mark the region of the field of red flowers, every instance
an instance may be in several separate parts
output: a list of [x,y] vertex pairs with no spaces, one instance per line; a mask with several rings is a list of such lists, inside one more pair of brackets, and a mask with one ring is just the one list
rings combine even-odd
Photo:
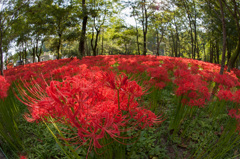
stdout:
[[9,69],[4,72],[4,77],[0,76],[0,147],[6,158],[79,158],[168,158],[238,158],[240,154],[240,131],[240,70],[234,69],[230,72],[225,71],[223,75],[219,75],[220,65],[190,59],[161,56],[140,56],[114,55],[112,56],[105,56],[85,57],[81,60],[74,58],[35,63]]

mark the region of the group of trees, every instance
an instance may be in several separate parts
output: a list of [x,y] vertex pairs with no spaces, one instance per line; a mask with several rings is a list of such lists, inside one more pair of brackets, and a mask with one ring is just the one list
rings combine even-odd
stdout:
[[[7,57],[11,41],[15,41],[16,55],[20,60],[24,60],[28,56],[32,56],[34,61],[36,56],[39,62],[40,57],[44,51],[49,51],[54,52],[58,59],[62,56],[76,56],[81,59],[84,56],[107,54],[130,54],[143,55],[152,54],[159,55],[163,54],[171,56],[192,58],[217,63],[223,66],[227,64],[229,69],[238,65],[240,50],[240,2],[236,0],[124,0],[126,1],[118,0],[0,0],[0,45],[1,71],[3,68],[3,57]],[[126,17],[131,17],[134,23],[129,23],[124,19],[130,19]]]

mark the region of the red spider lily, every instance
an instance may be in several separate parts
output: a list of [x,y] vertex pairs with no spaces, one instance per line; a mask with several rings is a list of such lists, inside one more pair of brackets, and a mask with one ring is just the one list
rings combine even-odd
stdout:
[[4,77],[0,75],[0,99],[2,99],[6,97],[7,97],[7,92],[10,85],[5,79]]
[[216,74],[216,76],[214,80],[214,82],[218,83],[222,85],[227,89],[229,89],[240,85],[239,81],[238,83],[238,78],[236,77],[230,76],[232,75],[227,74],[219,75],[221,74]]
[[217,96],[220,101],[223,100],[228,101],[232,101],[233,99],[233,95],[231,91],[229,90],[224,90],[223,89],[219,90],[219,91],[216,96]]
[[[109,136],[115,140],[126,138],[123,134],[124,131],[137,130],[163,121],[154,114],[145,108],[140,108],[137,101],[146,91],[138,85],[136,81],[129,79],[125,73],[134,74],[144,74],[147,79],[151,79],[148,83],[162,90],[170,81],[174,83],[175,94],[183,97],[181,102],[185,105],[203,107],[209,99],[210,95],[209,91],[214,81],[219,84],[220,91],[215,95],[221,100],[228,100],[239,104],[240,98],[240,91],[230,92],[236,89],[239,85],[239,80],[236,75],[240,71],[234,70],[235,74],[232,72],[219,75],[220,65],[190,59],[159,56],[123,56],[115,55],[108,56],[84,57],[81,61],[75,58],[71,59],[57,60],[22,66],[16,68],[10,69],[5,72],[6,78],[9,82],[20,78],[26,81],[25,87],[19,87],[22,101],[29,106],[29,114],[24,115],[30,122],[45,120],[50,116],[57,122],[67,125],[76,131],[76,135],[72,141],[80,145],[86,144],[90,145],[89,149],[96,148],[100,148],[104,146],[101,141],[104,137]],[[117,73],[108,70],[118,70],[125,72],[117,76]],[[35,83],[30,82],[30,78],[34,78]]]
[[20,154],[19,159],[27,159],[27,157],[22,155],[21,156]]
[[207,83],[201,80],[201,75],[200,77],[197,73],[196,75],[191,74],[189,70],[187,70],[177,69],[174,74],[176,78],[174,82],[175,83],[176,83],[178,87],[176,91],[176,95],[179,96],[183,96],[182,103],[186,104],[185,105],[202,107],[205,105],[207,100],[209,100],[210,96],[210,95],[209,91],[207,87]]
[[169,81],[167,70],[163,67],[156,67],[154,68],[148,68],[147,71],[150,75],[151,77],[155,78],[159,81],[164,82],[169,82],[170,80]]
[[[19,87],[19,91],[22,97],[20,100],[24,103],[29,106],[30,115],[26,116],[27,120],[32,122],[33,121],[47,120],[49,116],[56,119],[57,121],[77,129],[78,138],[74,140],[81,145],[87,141],[91,148],[91,144],[95,148],[100,148],[104,145],[101,145],[100,140],[106,136],[106,134],[113,138],[124,138],[121,132],[137,129],[142,129],[148,126],[152,126],[153,124],[163,122],[155,114],[148,110],[139,107],[136,98],[142,96],[143,94],[142,88],[134,81],[130,81],[126,75],[124,74],[117,75],[112,72],[107,73],[102,71],[91,71],[87,69],[80,71],[78,75],[71,77],[67,76],[62,82],[56,81],[51,81],[49,86],[47,86],[46,90],[42,90],[38,85],[31,85],[28,83],[24,83],[31,95],[25,92],[23,88]],[[42,93],[33,93],[38,90]]]

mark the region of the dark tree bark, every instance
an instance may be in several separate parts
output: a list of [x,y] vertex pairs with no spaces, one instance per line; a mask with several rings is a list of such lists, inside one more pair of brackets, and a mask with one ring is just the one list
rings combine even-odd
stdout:
[[232,1],[233,8],[230,8],[228,4],[227,2],[226,4],[226,0],[222,0],[222,1],[225,5],[231,15],[232,15],[236,25],[238,36],[238,40],[237,45],[230,59],[228,64],[228,68],[227,70],[229,73],[232,68],[233,68],[240,53],[240,22],[239,24],[240,18],[240,10],[238,5],[236,1],[237,0],[232,0],[231,3]]
[[177,27],[175,14],[174,12],[174,18],[175,30],[176,34],[175,35],[173,34],[171,35],[175,38],[173,38],[173,44],[174,42],[173,46],[174,46],[175,57],[178,57],[178,49],[179,39],[178,26]]
[[[36,52],[35,52],[36,55],[38,55],[38,37],[36,41],[36,48],[35,49],[36,49]],[[40,59],[38,58],[38,62],[40,62]],[[37,57],[39,57],[37,56]]]
[[217,40],[216,42],[216,47],[215,45],[216,49],[216,63],[219,64],[219,45]]
[[93,56],[96,56],[97,54],[97,48],[98,42],[98,38],[100,31],[100,29],[95,28],[96,32],[95,42],[94,39],[94,32],[93,30],[91,41],[91,45],[93,52]]
[[156,54],[158,57],[159,55],[159,51],[160,47],[159,40],[159,36],[158,29],[156,29],[156,33],[157,41]]
[[208,62],[213,63],[213,45],[211,40],[210,43],[210,61]]
[[193,35],[192,20],[192,15],[191,15],[188,7],[186,3],[185,2],[184,0],[183,3],[183,4],[186,11],[189,23],[190,32],[191,40],[191,46],[192,58],[195,59],[195,55],[194,40]]
[[229,63],[229,61],[231,57],[231,52],[232,48],[231,43],[227,40],[226,39],[226,44],[227,58],[227,66]]
[[[226,25],[225,21],[224,10],[222,2],[222,0],[219,0],[221,15],[222,28],[223,34],[223,48],[221,65],[220,74],[223,74],[224,72],[225,62],[226,46],[226,36],[227,38],[226,31]],[[211,94],[211,99],[213,96],[217,91],[219,84],[217,83],[213,89],[212,93]]]
[[227,71],[230,72],[230,70],[234,67],[234,63],[235,64],[240,53],[240,36],[239,38],[236,49],[234,51],[229,61],[228,67]]
[[[0,55],[1,61],[0,62],[1,62],[0,66],[1,70],[1,75],[5,75],[3,73],[3,57],[2,44],[2,35],[3,37],[2,29],[2,25],[0,25],[0,34],[1,34],[0,41]],[[3,22],[1,22],[2,20],[0,16],[0,18],[0,24]]]
[[40,58],[43,52],[43,45],[44,41],[42,41],[41,44],[39,52],[40,53],[36,52],[37,59],[38,57],[38,62],[42,61],[40,59]]
[[144,42],[143,47],[144,45],[143,50],[143,55],[146,55],[147,51],[147,38],[148,22],[148,17],[146,5],[146,0],[143,0],[142,3],[142,14],[143,18],[142,19],[143,35],[143,40]]
[[33,53],[32,52],[33,56],[33,64],[35,61],[35,45],[32,49]]
[[26,64],[27,62],[27,42],[25,42],[24,54],[25,62]]
[[59,38],[59,39],[57,47],[57,59],[60,59],[60,51],[62,43],[62,34],[60,33],[58,34]]
[[195,0],[193,0],[194,6],[194,23],[193,21],[194,29],[194,37],[195,35],[194,40],[194,60],[196,56],[196,52],[197,54],[197,58],[199,59],[200,56],[198,51],[197,50],[198,41],[197,38],[197,16],[196,9]]
[[140,49],[139,36],[139,32],[137,24],[136,16],[138,16],[138,15],[135,9],[137,8],[133,5],[132,7],[133,9],[133,16],[136,23],[135,24],[136,35],[137,47],[138,51],[138,55],[140,55]]
[[103,45],[104,35],[104,31],[102,31],[102,42],[101,55],[103,55]]
[[79,53],[78,58],[80,59],[85,56],[85,44],[84,46],[85,42],[86,30],[88,18],[87,9],[85,0],[82,0],[83,17],[82,26],[81,34],[80,36],[79,49]]

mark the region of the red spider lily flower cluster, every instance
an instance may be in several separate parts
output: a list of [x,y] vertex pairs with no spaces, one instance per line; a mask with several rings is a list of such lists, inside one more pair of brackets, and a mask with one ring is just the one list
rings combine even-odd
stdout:
[[10,85],[3,76],[0,75],[0,99],[2,99],[6,97],[7,97],[7,92],[9,88]]
[[207,87],[207,83],[201,80],[201,76],[197,75],[191,74],[190,70],[181,69],[177,69],[174,74],[175,75],[175,79],[174,82],[178,87],[176,91],[176,95],[178,96],[182,96],[182,103],[186,105],[193,106],[203,107],[206,103],[207,99],[208,101],[210,97],[210,95],[209,91]]
[[228,89],[238,86],[240,86],[240,84],[237,77],[229,74],[225,74],[221,75],[222,74],[216,74],[214,80],[214,82],[219,83],[221,87],[222,86],[224,88]]
[[226,90],[223,89],[219,90],[219,91],[216,96],[217,96],[220,101],[224,100],[225,101],[232,101],[233,99],[233,94],[230,90]]
[[[150,56],[114,55],[112,56],[106,56],[84,57],[81,61],[75,58],[49,61],[16,67],[5,71],[6,79],[9,82],[22,80],[25,81],[25,87],[31,94],[24,92],[24,88],[20,87],[21,93],[24,99],[20,99],[29,106],[30,114],[25,117],[30,121],[39,121],[50,116],[62,123],[66,123],[77,129],[77,135],[80,142],[84,143],[88,142],[99,148],[101,145],[100,140],[107,134],[114,138],[120,137],[124,127],[132,125],[135,128],[143,128],[159,121],[154,113],[148,110],[139,107],[137,100],[146,92],[136,82],[131,80],[124,74],[117,75],[114,71],[117,70],[131,75],[140,74],[146,77],[144,82],[156,87],[162,89],[171,82],[174,83],[175,95],[183,97],[181,102],[185,105],[203,107],[209,99],[213,84],[218,83],[220,90],[215,93],[219,100],[229,101],[240,104],[240,91],[235,91],[239,86],[240,70],[234,69],[229,73],[225,71],[223,75],[219,75],[220,65],[191,59],[162,56]],[[30,82],[33,78],[35,82]]]
[[143,108],[138,105],[137,99],[143,95],[144,91],[135,81],[131,81],[125,74],[118,75],[112,72],[107,73],[107,72],[95,69],[90,70],[85,68],[81,70],[78,74],[72,77],[67,76],[61,81],[51,81],[49,86],[46,87],[46,90],[41,89],[34,81],[31,83],[24,83],[29,93],[27,93],[23,88],[19,87],[19,91],[22,97],[20,100],[29,107],[30,114],[26,114],[25,118],[30,122],[45,120],[50,117],[63,124],[69,125],[77,131],[75,135],[79,138],[75,138],[74,142],[82,144],[84,143],[88,143],[96,148],[100,148],[104,145],[101,145],[100,140],[108,135],[112,138],[124,138],[121,133],[130,129],[134,130],[141,129],[151,125],[163,122],[152,112]]
[[231,92],[233,91],[226,89],[228,90],[221,88],[217,94],[216,96],[218,97],[219,101],[223,101],[222,100],[226,101],[230,101],[238,105],[239,103],[240,105],[240,90],[238,90],[234,92]]

